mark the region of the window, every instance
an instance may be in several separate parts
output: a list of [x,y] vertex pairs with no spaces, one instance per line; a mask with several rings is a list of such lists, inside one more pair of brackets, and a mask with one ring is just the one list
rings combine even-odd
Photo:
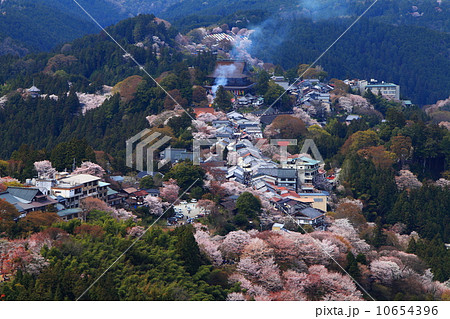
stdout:
[[321,198],[314,198],[314,202],[323,202],[323,199]]

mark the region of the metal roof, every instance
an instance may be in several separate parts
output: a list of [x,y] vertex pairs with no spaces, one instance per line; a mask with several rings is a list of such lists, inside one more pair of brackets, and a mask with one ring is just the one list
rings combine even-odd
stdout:
[[296,178],[297,176],[297,172],[295,169],[283,168],[259,168],[255,176],[267,175],[276,177],[281,178]]
[[39,189],[35,188],[14,187],[8,187],[7,190],[11,195],[18,198],[19,200],[22,199],[23,201],[30,202],[40,193]]
[[41,90],[37,88],[37,87],[33,85],[32,87],[28,89],[28,92],[35,93],[37,93],[41,91]]
[[81,174],[77,175],[73,175],[69,177],[64,178],[60,180],[61,183],[76,184],[82,184],[86,183],[100,180],[102,178],[99,178],[99,177],[87,174]]
[[311,207],[307,207],[309,208],[305,208],[299,211],[301,214],[311,219],[315,219],[325,214],[316,209]]
[[118,192],[114,190],[109,187],[107,187],[107,196],[114,195],[118,193]]
[[83,211],[82,210],[81,208],[74,208],[70,209],[62,210],[57,213],[59,217],[64,217],[70,215],[77,214]]

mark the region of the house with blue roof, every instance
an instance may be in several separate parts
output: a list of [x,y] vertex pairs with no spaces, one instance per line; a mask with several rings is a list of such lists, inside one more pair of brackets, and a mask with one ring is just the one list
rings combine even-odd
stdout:
[[11,204],[15,206],[18,211],[24,214],[34,211],[45,211],[48,206],[55,206],[58,202],[58,201],[50,197],[43,194],[40,190],[36,188],[20,187],[8,187],[6,191],[0,193],[0,199],[4,200]]

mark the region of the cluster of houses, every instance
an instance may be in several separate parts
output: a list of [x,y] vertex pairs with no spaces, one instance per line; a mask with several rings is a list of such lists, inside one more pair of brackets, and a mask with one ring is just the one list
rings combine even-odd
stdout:
[[331,97],[330,92],[335,88],[331,85],[326,83],[321,82],[317,79],[305,79],[300,81],[295,84],[295,88],[290,93],[297,96],[297,101],[296,106],[300,107],[310,115],[319,118],[325,119],[327,114],[331,113]]
[[[204,170],[213,176],[215,180],[223,182],[234,181],[256,190],[267,198],[275,209],[291,215],[295,215],[299,222],[304,224],[319,225],[323,223],[328,201],[329,193],[317,190],[313,183],[318,176],[325,178],[325,171],[320,167],[321,162],[312,158],[307,154],[291,155],[280,163],[276,162],[264,155],[259,146],[258,142],[262,140],[263,136],[260,122],[246,118],[243,114],[233,111],[226,114],[228,118],[213,121],[211,125],[215,128],[215,136],[210,138],[211,144],[207,146],[213,152],[200,159],[200,164]],[[186,160],[193,161],[194,153],[184,149],[168,147],[161,152],[161,158],[174,163]]]
[[[327,207],[329,193],[317,190],[314,186],[315,178],[320,175],[324,177],[326,172],[320,167],[321,162],[312,158],[307,154],[291,155],[279,163],[265,156],[258,145],[262,138],[261,126],[260,122],[248,120],[243,114],[234,111],[227,114],[227,120],[212,121],[212,125],[216,128],[216,144],[211,147],[216,153],[203,160],[200,165],[218,181],[234,181],[256,190],[268,199],[274,208],[287,214],[295,216],[298,221],[303,224],[310,224],[316,226],[322,225]],[[223,156],[226,151],[227,157]],[[220,152],[222,156],[218,156]]]
[[302,224],[309,224],[315,226],[320,226],[323,224],[328,201],[329,193],[324,191],[317,190],[314,186],[314,178],[320,174],[324,175],[325,171],[321,170],[319,166],[320,162],[311,158],[307,155],[293,155],[288,157],[287,160],[281,163],[277,163],[262,155],[261,151],[248,140],[240,140],[229,145],[229,151],[236,155],[236,159],[230,158],[228,164],[236,164],[228,167],[226,179],[241,183],[248,187],[251,187],[268,199],[275,209],[296,218]]
[[68,220],[81,217],[82,209],[82,200],[89,197],[100,199],[112,207],[124,207],[135,208],[143,205],[145,197],[149,195],[159,197],[159,189],[138,189],[134,187],[129,187],[121,189],[117,191],[111,188],[111,183],[106,182],[99,177],[88,174],[84,174],[70,175],[66,172],[56,174],[54,178],[36,178],[27,180],[25,187],[8,187],[5,191],[0,193],[0,198],[12,204],[21,214],[19,218],[25,217],[27,213],[35,211],[45,211],[49,210],[56,211],[59,217],[64,220]]

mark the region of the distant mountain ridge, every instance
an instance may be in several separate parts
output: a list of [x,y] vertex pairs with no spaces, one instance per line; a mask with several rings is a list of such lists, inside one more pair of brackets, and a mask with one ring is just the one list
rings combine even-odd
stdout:
[[[48,51],[58,45],[80,37],[86,34],[99,32],[98,27],[90,19],[76,4],[73,0],[39,0],[35,1],[27,0],[1,0],[0,5],[0,54],[22,54],[31,51]],[[96,17],[100,23],[106,26],[114,23],[126,17],[126,14],[120,12],[120,8],[116,7],[107,1],[100,0],[90,2],[83,0],[79,3],[86,6],[86,10]],[[10,40],[5,42],[5,38]]]
[[[94,0],[76,0],[103,26],[108,26],[126,18],[142,14],[152,14],[167,20],[182,30],[186,27],[219,23],[223,20],[242,20],[241,12],[263,12],[256,15],[266,17],[283,14],[293,17],[303,17],[321,20],[331,17],[352,16],[361,14],[374,0],[299,0],[295,2],[288,0],[209,0],[205,1],[191,0]],[[73,0],[0,0],[0,54],[23,54],[30,51],[48,51],[60,44],[88,34],[99,32],[98,27],[77,5]],[[406,25],[421,26],[441,32],[450,32],[450,5],[449,1],[415,0],[380,0],[366,15],[377,22],[394,25]],[[186,25],[185,21],[192,21],[195,17],[197,24]],[[253,23],[244,17],[243,23]]]

